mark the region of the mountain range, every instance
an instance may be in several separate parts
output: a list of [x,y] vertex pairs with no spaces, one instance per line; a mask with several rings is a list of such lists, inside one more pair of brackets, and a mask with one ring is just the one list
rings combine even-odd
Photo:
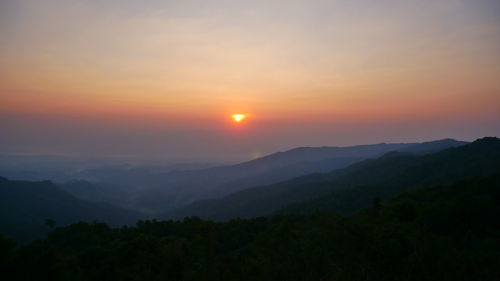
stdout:
[[253,160],[233,165],[222,166],[205,169],[151,174],[144,178],[127,178],[127,182],[150,187],[143,189],[134,195],[133,205],[139,209],[148,209],[156,213],[181,207],[198,200],[221,197],[251,187],[276,183],[296,177],[313,173],[326,172],[346,167],[354,163],[370,158],[378,157],[390,151],[396,151],[419,154],[432,153],[446,148],[464,145],[466,142],[458,141],[451,139],[442,140],[420,143],[387,143],[342,147],[302,147],[282,152],[275,153]]
[[36,238],[39,238],[50,229],[44,224],[47,219],[55,221],[55,226],[62,226],[81,221],[85,221],[90,222],[95,220],[108,223],[109,225],[119,226],[127,224],[134,224],[138,219],[143,218],[141,214],[105,203],[95,203],[86,201],[79,199],[60,189],[60,187],[49,181],[12,181],[0,176],[0,231],[21,241],[29,241]]
[[[386,180],[389,174],[399,175],[405,169],[419,169],[418,159],[429,159],[447,151],[459,151],[477,146],[478,141],[471,144],[449,139],[424,143],[378,144],[347,147],[303,147],[273,154],[240,164],[186,171],[156,172],[139,186],[139,179],[147,175],[143,171],[121,181],[131,180],[127,186],[110,183],[73,180],[65,184],[55,184],[49,181],[25,181],[0,178],[0,231],[21,241],[28,241],[40,237],[50,229],[44,224],[46,219],[53,219],[58,227],[79,221],[102,221],[114,226],[131,224],[140,219],[157,217],[180,218],[194,215],[206,218],[220,219],[266,215],[276,212],[307,212],[322,204],[307,199],[327,200],[333,191],[355,185],[374,185]],[[449,165],[455,165],[466,159],[480,159],[470,163],[471,168],[464,167],[463,176],[479,174],[474,169],[489,171],[482,163],[488,155],[482,152],[473,151],[453,157],[458,159]],[[366,201],[373,200],[371,188],[356,207],[347,200],[351,212],[366,205]],[[400,186],[396,186],[393,191],[386,193],[377,191],[380,196],[388,196],[400,190]],[[441,183],[438,179],[428,179],[429,183]],[[444,157],[444,166],[453,156]],[[478,142],[496,142],[486,139]],[[154,184],[163,181],[163,185],[158,186]],[[423,183],[417,179],[414,184]],[[136,209],[150,211],[145,213]],[[207,200],[203,198],[217,198]],[[292,203],[297,205],[286,206]]]
[[4,279],[16,281],[31,280],[190,280],[240,280],[244,281],[267,280],[341,280],[364,281],[368,280],[407,281],[435,280],[448,281],[497,280],[500,275],[500,219],[500,173],[485,177],[476,177],[450,184],[433,186],[399,194],[395,198],[382,202],[374,202],[373,206],[351,216],[344,216],[327,212],[315,212],[311,214],[293,214],[215,222],[192,217],[177,221],[171,220],[162,221],[154,220],[139,221],[135,226],[112,228],[103,223],[75,223],[69,226],[56,228],[44,239],[19,247],[10,239],[0,234],[0,267]]
[[378,158],[366,160],[353,164],[348,167],[327,173],[312,174],[270,185],[263,185],[242,190],[221,198],[206,200],[195,202],[186,207],[167,213],[164,217],[179,218],[190,216],[197,216],[207,219],[223,220],[238,217],[244,218],[261,216],[275,212],[305,212],[321,209],[345,213],[352,213],[369,206],[376,197],[387,198],[412,189],[433,184],[445,184],[460,180],[468,177],[489,175],[500,171],[500,140],[496,138],[483,138],[472,143],[457,147],[452,147],[435,153],[417,154],[405,152],[390,152]]

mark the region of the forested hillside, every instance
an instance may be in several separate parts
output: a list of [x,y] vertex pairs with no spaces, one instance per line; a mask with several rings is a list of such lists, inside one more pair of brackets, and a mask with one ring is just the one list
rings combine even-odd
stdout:
[[293,215],[240,219],[217,223],[196,218],[187,218],[181,221],[139,221],[135,227],[111,228],[102,223],[80,223],[53,230],[47,239],[16,249],[13,242],[5,237],[1,237],[0,268],[8,280],[253,280],[347,280],[354,281],[375,280],[388,281],[413,280],[468,281],[499,280],[500,274],[500,173],[490,177],[475,178],[450,185],[441,185],[402,194],[387,202],[374,202],[373,206],[357,215],[348,217],[322,212],[305,215]]
[[165,173],[135,173],[128,171],[116,177],[110,182],[122,185],[132,185],[142,187],[130,204],[135,208],[148,210],[155,213],[160,213],[177,208],[183,207],[192,202],[198,200],[221,197],[254,186],[266,184],[272,184],[312,173],[332,171],[369,158],[378,157],[390,151],[410,152],[417,154],[431,153],[452,147],[463,146],[466,142],[449,139],[419,143],[386,143],[340,147],[301,147],[282,152],[278,152],[255,159],[237,164],[187,171],[173,171]]
[[20,241],[27,242],[37,238],[42,238],[49,230],[49,226],[45,224],[47,220],[51,220],[55,226],[62,226],[81,221],[91,222],[95,220],[105,222],[115,226],[120,226],[126,224],[132,224],[142,216],[138,213],[103,203],[92,203],[78,199],[60,189],[58,186],[49,181],[34,182],[28,181],[13,181],[0,177],[0,232],[7,234]]
[[[367,160],[330,173],[309,175],[271,185],[260,186],[243,190],[219,199],[207,200],[195,202],[187,207],[168,213],[165,217],[181,218],[194,215],[209,219],[221,220],[238,217],[254,217],[268,214],[283,208],[283,212],[305,212],[325,208],[333,211],[345,213],[352,213],[369,206],[375,197],[388,198],[402,192],[407,191],[419,186],[451,183],[468,177],[490,175],[500,171],[500,140],[496,138],[484,138],[466,145],[447,149],[439,152],[422,155],[397,152],[389,153],[379,158]],[[293,203],[299,203],[292,206],[285,206]],[[305,199],[311,201],[302,203]]]

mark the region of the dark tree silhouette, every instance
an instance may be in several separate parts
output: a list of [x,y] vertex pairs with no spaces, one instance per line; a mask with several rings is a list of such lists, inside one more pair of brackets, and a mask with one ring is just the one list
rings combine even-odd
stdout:
[[49,228],[54,229],[55,225],[56,225],[56,221],[52,219],[47,219],[46,218],[45,223]]

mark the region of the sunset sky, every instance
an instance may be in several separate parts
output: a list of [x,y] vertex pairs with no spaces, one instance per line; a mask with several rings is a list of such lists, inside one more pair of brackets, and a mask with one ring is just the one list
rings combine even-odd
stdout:
[[[1,0],[0,8],[0,153],[73,155],[167,159],[174,161],[239,161],[298,146],[343,145],[389,142],[423,141],[449,137],[464,140],[487,136],[500,136],[500,1],[496,0],[305,0],[249,1],[227,0]],[[249,115],[237,124],[230,116],[236,112]]]

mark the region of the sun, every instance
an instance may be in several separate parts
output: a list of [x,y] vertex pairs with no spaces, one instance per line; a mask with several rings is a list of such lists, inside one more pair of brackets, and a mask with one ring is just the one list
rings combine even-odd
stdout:
[[232,119],[236,122],[238,123],[245,119],[248,116],[245,114],[232,114]]

